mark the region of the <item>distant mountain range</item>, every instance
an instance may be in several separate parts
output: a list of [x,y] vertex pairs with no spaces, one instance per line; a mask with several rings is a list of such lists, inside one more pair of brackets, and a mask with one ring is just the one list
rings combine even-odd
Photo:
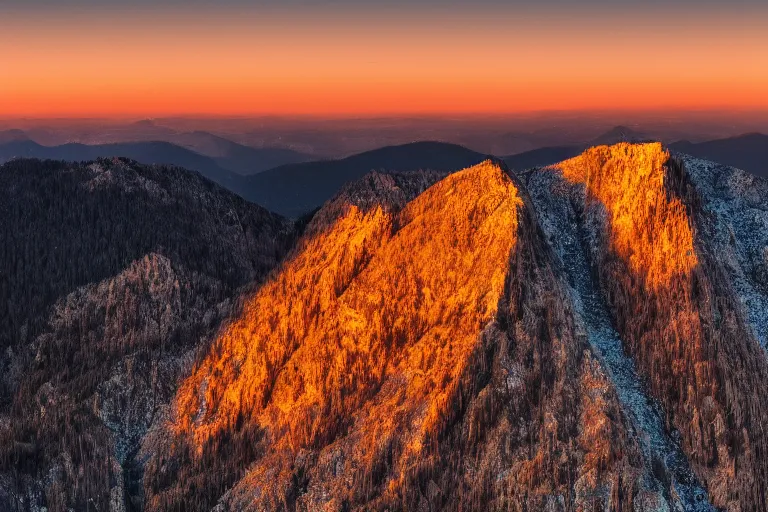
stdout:
[[604,145],[609,145],[624,142],[639,142],[646,141],[653,138],[648,135],[623,125],[619,125],[611,129],[587,143],[588,146]]
[[[189,147],[167,142],[136,142],[90,145],[73,143],[56,146],[44,146],[30,139],[25,132],[18,130],[0,131],[0,163],[19,157],[73,161],[87,161],[105,157],[126,157],[145,164],[174,165],[196,171],[247,199],[285,216],[298,217],[320,206],[334,195],[344,184],[355,180],[372,170],[389,172],[428,169],[440,171],[453,171],[473,165],[485,159],[485,155],[458,145],[440,142],[420,142],[382,148],[335,160],[301,162],[309,156],[289,150],[270,148],[251,148],[205,132],[189,132],[177,135],[179,143]],[[748,134],[742,136],[699,143],[683,141],[670,144],[669,149],[745,170],[761,176],[768,176],[768,135]],[[587,144],[545,147],[501,158],[509,167],[518,171],[549,165],[576,156],[591,145],[644,139],[644,134],[619,125]],[[267,170],[262,168],[278,163]]]
[[282,165],[308,161],[314,158],[310,155],[298,152],[290,149],[269,147],[257,148],[237,143],[226,138],[203,131],[169,133],[162,139],[212,158],[219,166],[230,171],[243,175],[255,174]]
[[[238,156],[246,152],[254,158],[256,150],[228,142],[224,139],[216,139],[221,146],[217,154],[231,153],[226,157],[213,158],[168,142],[142,142],[90,145],[74,143],[51,147],[41,145],[14,132],[5,143],[0,143],[0,163],[16,158],[33,158],[72,161],[87,161],[99,158],[126,157],[141,163],[174,165],[196,171],[247,199],[283,215],[297,217],[320,206],[337,192],[345,183],[356,180],[371,170],[388,171],[406,171],[424,169],[443,171],[454,171],[481,162],[486,156],[457,145],[435,142],[421,142],[378,149],[342,159],[282,165],[250,176],[242,176],[222,166],[222,160],[247,160]],[[296,156],[283,154],[283,158]]]
[[698,143],[694,143],[687,141],[676,142],[669,145],[672,150],[741,169],[762,177],[768,177],[768,135],[757,133],[752,133],[735,137]]
[[[48,145],[44,143],[48,136],[42,135],[38,141],[35,134],[16,129],[0,131],[0,159],[19,148],[1,148],[4,144],[25,142],[38,144],[38,148],[21,148],[28,153],[19,156],[46,158],[56,158],[59,154],[67,156],[85,156],[81,160],[93,159],[93,155],[102,156],[125,156],[147,164],[155,163],[183,166],[203,173],[217,181],[215,174],[219,168],[234,173],[244,175],[254,174],[281,165],[308,161],[314,157],[290,149],[274,147],[257,148],[244,145],[205,131],[179,132],[145,121],[130,125],[131,130],[106,131],[98,136],[75,136],[80,142]],[[128,151],[123,154],[113,153],[108,155],[107,150]],[[208,157],[210,161],[202,160],[199,156]]]
[[146,164],[158,164],[173,165],[200,172],[205,177],[237,192],[240,176],[233,172],[223,168],[213,159],[169,142],[137,142],[91,145],[72,143],[51,147],[42,145],[28,139],[19,139],[0,144],[0,163],[16,158],[32,158],[69,161],[74,162],[94,160],[100,158],[125,157]]
[[30,140],[29,136],[22,130],[14,129],[4,130],[0,131],[0,144],[6,144],[6,143],[22,141]]
[[483,161],[488,157],[458,145],[438,142],[417,142],[409,144],[386,147],[337,160],[311,162],[281,166],[246,178],[243,193],[245,197],[275,212],[288,216],[298,216],[320,206],[338,192],[344,184],[358,179],[370,171],[400,172],[420,170],[456,171]]
[[554,147],[546,147],[504,157],[502,160],[512,169],[519,171],[550,165],[577,155],[583,150],[582,146],[558,146]]
[[520,171],[550,165],[575,156],[591,146],[604,145],[609,145],[621,142],[640,142],[649,138],[645,135],[625,126],[616,126],[592,140],[583,144],[579,144],[544,147],[516,154],[503,157],[504,162],[511,168]]

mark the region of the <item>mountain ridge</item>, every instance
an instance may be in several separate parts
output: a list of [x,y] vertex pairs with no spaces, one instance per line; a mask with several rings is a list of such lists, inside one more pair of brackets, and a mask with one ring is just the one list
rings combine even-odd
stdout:
[[768,135],[755,132],[739,136],[696,143],[681,141],[670,144],[670,149],[696,157],[717,162],[724,165],[738,168],[764,178],[768,177]]
[[[304,227],[267,212],[186,171],[112,159],[89,164],[19,161],[0,167],[0,191],[24,191],[29,205],[50,202],[22,180],[48,176],[51,194],[78,197],[62,185],[74,175],[87,194],[117,186],[120,194],[141,194],[143,207],[172,204],[179,191],[206,198],[193,208],[170,208],[163,215],[182,232],[190,211],[206,229],[187,233],[206,249],[178,253],[153,243],[112,265],[100,281],[57,290],[32,336],[15,336],[11,359],[1,360],[8,388],[15,393],[12,410],[0,408],[0,439],[15,441],[0,459],[0,505],[23,494],[52,510],[81,509],[88,498],[137,510],[615,510],[766,511],[768,435],[758,426],[768,421],[768,322],[768,182],[739,170],[671,152],[657,142],[591,147],[571,159],[514,173],[500,161],[486,158],[465,168],[370,172],[341,186]],[[63,446],[53,446],[56,416],[68,410],[79,433],[66,429]],[[24,239],[17,219],[2,234],[12,248]],[[99,465],[70,450],[78,441],[100,457]],[[21,461],[45,460],[47,478]],[[85,354],[103,354],[97,365]],[[259,237],[241,236],[246,226]],[[32,260],[44,266],[51,256]]]
[[412,171],[419,170],[456,171],[480,162],[488,157],[458,145],[438,142],[425,141],[395,146],[390,146],[350,156],[342,159],[301,163],[278,167],[246,178],[247,182],[245,195],[255,202],[284,215],[293,217],[303,214],[320,206],[338,192],[344,184],[359,178],[371,171]]
[[238,175],[220,167],[213,159],[168,142],[159,141],[153,142],[135,142],[94,145],[71,143],[58,146],[44,146],[28,139],[6,143],[0,146],[0,162],[4,163],[14,158],[37,158],[45,160],[60,160],[72,162],[91,161],[101,158],[126,157],[145,164],[174,165],[199,172],[207,178],[231,189],[237,187]]

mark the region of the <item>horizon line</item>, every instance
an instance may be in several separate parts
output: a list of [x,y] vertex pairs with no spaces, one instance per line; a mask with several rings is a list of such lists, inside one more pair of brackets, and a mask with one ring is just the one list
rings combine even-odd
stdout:
[[375,113],[365,112],[314,113],[310,112],[282,113],[256,112],[230,113],[191,112],[177,113],[129,113],[24,115],[0,115],[0,121],[76,120],[86,121],[118,120],[150,121],[168,119],[321,119],[360,120],[404,118],[424,119],[453,117],[458,118],[484,118],[527,117],[540,115],[605,114],[711,113],[726,114],[735,113],[768,114],[768,105],[764,106],[741,106],[669,107],[665,106],[649,107],[550,109],[503,111],[461,111],[427,112],[412,111]]

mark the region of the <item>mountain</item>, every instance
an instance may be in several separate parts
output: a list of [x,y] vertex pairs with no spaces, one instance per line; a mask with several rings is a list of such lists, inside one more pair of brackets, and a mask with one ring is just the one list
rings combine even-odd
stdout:
[[[632,410],[638,404],[631,388],[625,389],[623,382],[634,369],[643,379],[651,395],[662,405],[664,427],[679,434],[682,455],[659,453],[672,473],[672,485],[677,489],[691,482],[683,471],[677,479],[674,468],[685,458],[715,506],[732,510],[767,510],[768,506],[762,484],[768,476],[768,462],[761,456],[768,439],[759,425],[766,422],[768,392],[765,382],[767,367],[763,313],[767,289],[762,281],[768,261],[764,253],[765,229],[766,183],[745,173],[711,163],[687,159],[675,160],[656,143],[592,148],[577,158],[561,163],[554,173],[545,169],[528,176],[528,187],[538,200],[543,227],[553,248],[559,253],[586,314],[586,326],[612,372],[618,390]],[[633,358],[625,368],[618,364],[624,352]],[[597,275],[597,288],[590,286],[589,274]],[[652,445],[660,446],[655,435],[649,435]],[[637,413],[641,426],[650,423]],[[756,235],[744,230],[752,226]]]
[[410,171],[424,169],[443,171],[455,171],[483,161],[484,156],[460,146],[437,142],[417,142],[398,146],[391,146],[354,155],[340,160],[318,161],[281,166],[246,178],[243,196],[279,214],[295,217],[313,210],[335,195],[345,183],[358,179],[370,171]]
[[582,152],[586,148],[582,146],[575,145],[571,146],[562,146],[546,147],[504,157],[503,160],[508,167],[517,171],[522,171],[536,167],[548,166],[575,156]]
[[[570,482],[581,479],[582,501],[609,483],[624,478],[626,493],[640,473],[626,462],[637,449],[628,438],[613,390],[576,330],[571,309],[559,307],[568,292],[556,273],[529,203],[516,179],[489,161],[446,177],[439,173],[371,174],[349,187],[317,213],[300,244],[273,279],[251,297],[182,386],[166,433],[158,434],[145,475],[149,510],[210,509],[218,502],[224,510],[478,509],[546,502],[546,492],[567,493]],[[166,467],[179,468],[173,476]]]
[[208,353],[181,386],[165,430],[143,448],[150,454],[144,481],[148,509],[299,510],[457,510],[519,509],[704,510],[767,510],[762,487],[768,475],[764,452],[768,437],[758,426],[768,420],[768,360],[764,349],[767,260],[763,246],[736,224],[753,217],[752,226],[765,221],[766,183],[715,164],[673,160],[659,143],[598,146],[558,165],[515,176],[490,161],[454,174],[372,174],[346,189],[317,213],[301,242],[269,283],[246,299],[242,312],[221,332]]
[[611,129],[592,140],[587,144],[588,146],[609,145],[624,142],[642,142],[652,139],[652,137],[625,126],[620,125]]
[[384,148],[338,160],[300,163],[281,166],[249,176],[243,176],[227,169],[223,165],[243,171],[257,161],[267,162],[271,159],[303,159],[302,154],[275,150],[258,150],[234,144],[222,139],[214,153],[224,156],[212,158],[168,142],[143,142],[91,145],[73,143],[49,147],[38,144],[31,140],[16,140],[0,145],[0,163],[16,158],[37,158],[75,162],[90,161],[99,158],[124,157],[146,164],[159,164],[174,165],[196,171],[247,199],[283,215],[298,217],[316,208],[337,193],[344,184],[359,178],[372,169],[405,171],[418,169],[457,170],[482,160],[483,156],[462,147],[448,144],[425,142]]
[[4,130],[0,131],[0,144],[5,144],[11,142],[16,142],[29,140],[29,137],[24,131],[16,129],[11,129],[9,130]]
[[279,261],[294,239],[294,225],[191,172],[171,167],[145,166],[129,160],[106,159],[84,164],[19,159],[0,166],[0,404],[0,510],[37,510],[45,504],[49,510],[108,508],[117,484],[121,502],[128,504],[139,480],[131,476],[139,443],[170,398],[199,350],[234,309],[236,290],[259,283]]
[[[33,141],[25,132],[14,130],[0,132],[0,163],[19,157],[74,161],[89,161],[98,158],[125,157],[147,164],[175,165],[196,171],[236,192],[241,192],[241,175],[255,174],[280,165],[307,161],[311,157],[288,149],[276,148],[251,148],[205,132],[176,133],[163,129],[162,140],[93,144],[68,143],[56,146],[44,146]],[[150,120],[132,125],[149,129],[155,126]]]
[[94,145],[71,143],[58,146],[43,146],[30,140],[22,140],[0,144],[0,163],[16,158],[33,158],[70,161],[71,162],[91,161],[100,158],[124,157],[146,164],[159,164],[174,165],[197,171],[206,177],[234,191],[239,190],[240,176],[223,168],[212,159],[195,152],[167,142],[140,142]]
[[670,144],[670,149],[676,151],[741,169],[763,177],[768,177],[768,135],[752,133],[731,138],[721,139],[698,143],[694,143],[687,141],[681,141]]
[[[698,143],[680,141],[669,144],[670,150],[745,170],[758,176],[768,177],[768,135],[753,133],[741,136]],[[545,147],[518,154],[503,157],[504,162],[510,167],[516,170],[524,170],[553,164],[577,155],[592,145],[611,144],[624,141],[637,142],[647,140],[645,136],[628,128],[619,126],[602,135],[587,145],[577,145]]]
[[[0,508],[73,510],[439,510],[768,511],[768,431],[768,272],[768,181],[730,167],[686,155],[673,156],[658,142],[593,147],[553,165],[515,173],[498,160],[486,159],[463,168],[372,171],[340,187],[303,228],[221,190],[193,173],[110,160],[78,165],[17,161],[2,166],[3,263],[13,300],[4,300],[16,320],[2,328],[8,342],[2,353],[6,401],[0,410]],[[87,198],[112,185],[119,188],[98,202]],[[125,258],[89,249],[117,246]]]
[[255,174],[282,165],[304,162],[312,160],[312,156],[288,149],[271,147],[256,148],[239,144],[228,139],[204,131],[197,131],[170,135],[168,138],[171,142],[212,158],[219,166],[230,171],[243,175]]

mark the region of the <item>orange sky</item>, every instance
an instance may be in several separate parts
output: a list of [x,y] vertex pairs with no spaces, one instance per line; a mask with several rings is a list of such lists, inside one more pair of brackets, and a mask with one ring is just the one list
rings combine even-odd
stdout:
[[180,17],[176,12],[140,11],[34,17],[26,13],[0,17],[0,117],[204,114],[352,114],[533,111],[550,109],[768,107],[768,25],[764,19],[751,20],[746,16],[713,20],[698,18],[686,24],[666,23],[663,17],[622,16],[569,18],[513,13],[504,18],[449,15],[404,21],[395,16],[312,19],[245,11],[213,17],[199,13]]

